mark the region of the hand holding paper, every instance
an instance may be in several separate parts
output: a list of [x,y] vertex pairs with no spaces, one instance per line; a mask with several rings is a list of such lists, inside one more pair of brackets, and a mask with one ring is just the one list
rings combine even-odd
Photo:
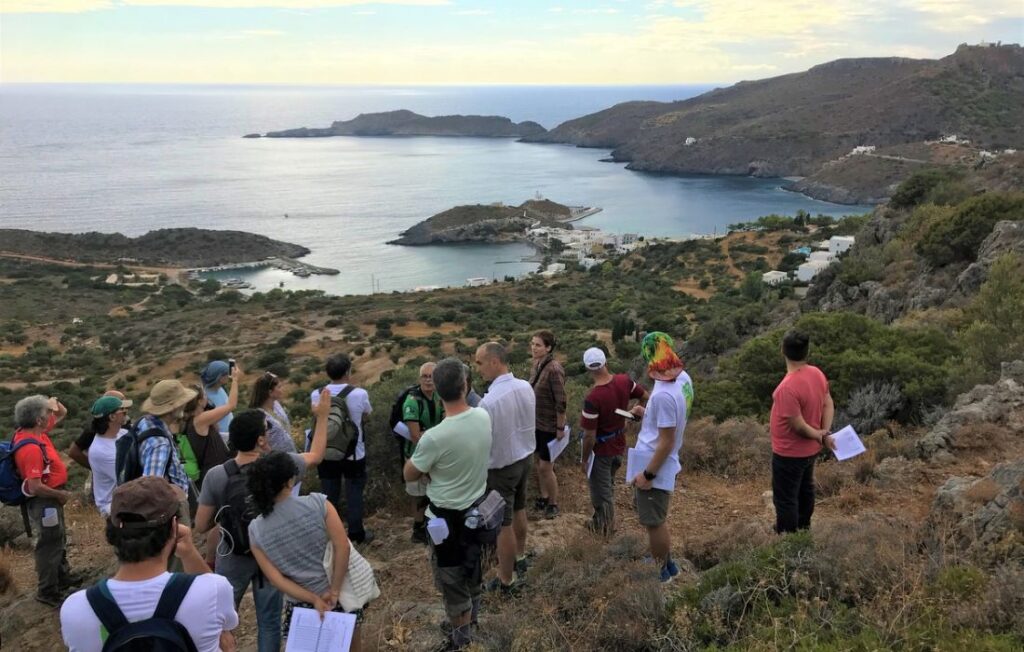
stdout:
[[866,452],[866,448],[857,434],[852,427],[848,425],[840,430],[831,435],[833,443],[833,451],[836,456],[837,460],[842,461],[846,460]]

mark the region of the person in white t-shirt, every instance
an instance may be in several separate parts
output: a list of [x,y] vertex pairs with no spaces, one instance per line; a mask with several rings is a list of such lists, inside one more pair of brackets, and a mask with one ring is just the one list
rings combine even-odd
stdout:
[[[367,390],[352,386],[350,390],[352,364],[348,354],[340,353],[327,358],[324,369],[331,382],[325,387],[333,398],[348,390],[345,399],[349,414],[359,432],[354,454],[344,459],[343,453],[329,446],[317,470],[323,492],[339,513],[344,513],[349,540],[359,544],[371,542],[374,534],[364,529],[363,518],[364,508],[363,493],[367,481],[364,418],[373,411]],[[320,388],[311,393],[311,402],[314,410],[320,398]],[[345,488],[345,510],[339,505],[343,479]],[[332,440],[333,430],[338,425],[331,421],[329,425],[328,442]],[[311,438],[311,434],[307,439],[307,449]]]
[[105,537],[113,547],[119,562],[116,573],[96,586],[74,593],[62,605],[60,616],[63,641],[71,652],[100,652],[107,641],[124,635],[124,631],[102,624],[90,598],[90,590],[93,599],[119,610],[129,625],[152,618],[165,588],[189,581],[189,575],[166,572],[168,560],[172,554],[180,560],[186,573],[194,575],[175,612],[174,621],[183,626],[198,652],[212,652],[236,649],[232,631],[239,623],[234,606],[231,586],[225,578],[212,574],[193,543],[191,530],[178,522],[177,513],[182,494],[163,477],[146,476],[122,485],[114,489]]
[[127,418],[127,408],[132,405],[132,401],[105,395],[94,402],[90,410],[93,419],[92,429],[95,434],[92,444],[87,448],[86,455],[93,475],[92,486],[95,505],[103,516],[109,515],[111,497],[116,485],[115,463],[116,459],[116,440],[128,432],[123,426]]
[[651,459],[642,471],[628,480],[635,485],[635,499],[639,522],[647,530],[652,558],[661,564],[660,575],[661,582],[669,582],[679,573],[678,567],[672,559],[670,531],[666,524],[670,499],[675,486],[675,478],[681,469],[679,453],[683,443],[683,434],[693,402],[693,384],[681,361],[673,349],[673,341],[669,335],[656,331],[648,334],[643,340],[641,349],[648,366],[648,374],[655,381],[646,408],[633,409],[644,414],[636,447],[638,453],[650,455]]

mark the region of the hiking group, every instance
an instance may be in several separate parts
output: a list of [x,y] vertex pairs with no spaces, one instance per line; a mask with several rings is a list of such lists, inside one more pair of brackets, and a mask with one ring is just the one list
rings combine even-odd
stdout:
[[[309,396],[313,417],[300,453],[283,399],[283,380],[266,371],[251,386],[249,409],[238,411],[241,372],[233,360],[209,362],[192,388],[172,379],[155,382],[134,424],[127,417],[133,401],[112,390],[91,404],[91,421],[67,451],[71,459],[91,471],[92,500],[105,521],[105,537],[119,563],[113,576],[69,595],[83,581],[67,564],[64,510],[68,470],[49,435],[68,413],[58,399],[37,395],[20,399],[14,408],[15,435],[0,446],[0,500],[21,507],[26,529],[35,536],[36,600],[60,610],[63,639],[70,650],[233,650],[240,600],[252,589],[259,652],[279,651],[296,608],[347,613],[354,630],[350,650],[361,650],[360,626],[365,608],[380,594],[371,565],[357,550],[376,538],[365,526],[363,493],[367,482],[366,417],[373,411],[367,391],[352,384],[351,358],[339,352],[324,362],[328,382]],[[555,335],[542,329],[530,338],[531,372],[528,381],[511,373],[507,346],[493,341],[479,345],[471,361],[488,390],[478,396],[469,365],[453,357],[420,366],[418,382],[402,391],[393,404],[388,424],[397,442],[412,521],[411,543],[426,545],[434,580],[446,612],[442,649],[463,650],[477,636],[482,595],[523,596],[529,567],[527,489],[535,466],[538,491],[533,507],[540,518],[558,518],[560,490],[551,449],[569,435],[565,370],[555,358]],[[694,386],[667,333],[651,332],[641,342],[647,379],[612,373],[603,349],[587,348],[581,359],[592,383],[582,402],[580,471],[587,479],[593,512],[586,527],[599,538],[616,533],[615,483],[627,453],[627,422],[640,422],[631,454],[645,461],[630,479],[637,520],[648,536],[650,558],[662,583],[677,576],[668,521],[685,427],[693,407]],[[814,462],[829,439],[834,410],[825,375],[807,362],[809,339],[799,332],[789,332],[781,344],[788,371],[774,392],[770,417],[772,485],[778,533],[809,527],[814,507]],[[303,479],[316,467],[320,492],[302,492]],[[484,561],[494,556],[494,578],[484,582]]]

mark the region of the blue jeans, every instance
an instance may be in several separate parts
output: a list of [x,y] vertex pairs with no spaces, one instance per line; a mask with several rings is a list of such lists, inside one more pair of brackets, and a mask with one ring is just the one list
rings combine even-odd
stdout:
[[[365,535],[363,520],[364,506],[363,494],[367,479],[365,458],[355,461],[322,462],[319,468],[321,487],[327,498],[344,517],[349,538],[355,541],[361,541]],[[345,510],[340,507],[341,491],[343,481],[345,490]],[[324,464],[329,465],[325,470]]]
[[281,643],[283,596],[260,572],[254,557],[233,554],[218,558],[216,572],[228,579],[233,589],[236,611],[249,585],[252,585],[258,628],[258,652],[279,652]]

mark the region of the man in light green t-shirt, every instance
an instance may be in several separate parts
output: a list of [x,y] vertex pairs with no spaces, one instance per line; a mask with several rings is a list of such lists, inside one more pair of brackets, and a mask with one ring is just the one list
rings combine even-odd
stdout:
[[462,536],[466,510],[485,493],[492,438],[489,414],[479,408],[470,408],[466,402],[467,387],[465,365],[458,360],[450,358],[439,362],[432,373],[437,392],[444,404],[446,416],[444,421],[428,430],[420,439],[415,451],[404,467],[404,480],[411,483],[429,475],[427,494],[433,515],[445,520],[450,534],[439,543],[431,543],[431,558],[436,583],[441,588],[444,605],[452,626],[450,649],[462,649],[469,644],[480,601],[481,574],[480,569],[480,545],[471,537]]

